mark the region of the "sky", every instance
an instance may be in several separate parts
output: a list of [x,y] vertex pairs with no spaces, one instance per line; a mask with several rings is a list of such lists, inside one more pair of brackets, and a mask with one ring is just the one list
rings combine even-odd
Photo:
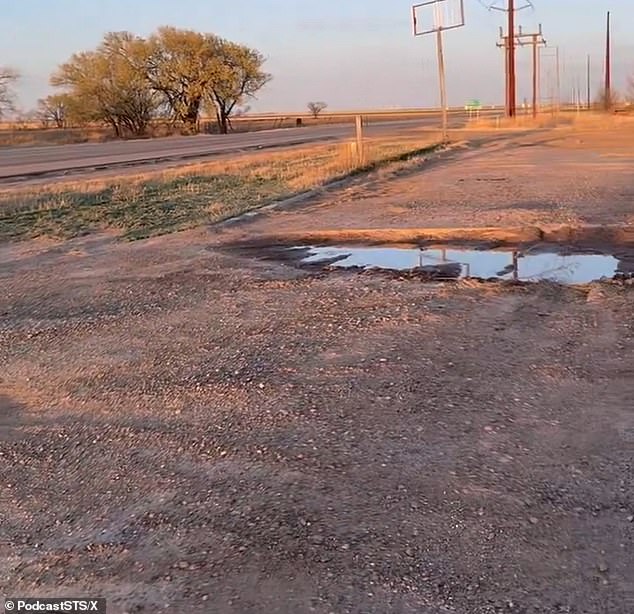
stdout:
[[[47,82],[52,71],[75,52],[95,48],[105,32],[126,30],[146,36],[162,24],[210,32],[259,49],[267,58],[266,69],[274,78],[250,105],[254,112],[295,112],[305,110],[308,101],[326,101],[331,110],[438,106],[438,84],[435,36],[413,37],[410,0],[232,0],[0,0],[2,19],[0,23],[0,66],[11,66],[23,74],[19,86],[19,102],[23,111],[34,107],[38,98],[52,92]],[[606,10],[613,13],[614,84],[623,92],[628,75],[634,75],[634,9],[632,0],[533,0],[534,9],[520,11],[517,22],[528,32],[542,23],[544,36],[551,48],[544,51],[542,92],[544,99],[553,92],[555,80],[554,45],[561,48],[562,96],[570,98],[577,82],[585,93],[585,64],[588,53],[592,59],[592,95],[600,89],[603,67]],[[444,33],[448,98],[450,105],[461,105],[474,98],[487,105],[504,102],[503,54],[496,44],[505,13],[485,9],[494,0],[465,0],[466,26]],[[518,100],[530,99],[530,48],[518,49]]]

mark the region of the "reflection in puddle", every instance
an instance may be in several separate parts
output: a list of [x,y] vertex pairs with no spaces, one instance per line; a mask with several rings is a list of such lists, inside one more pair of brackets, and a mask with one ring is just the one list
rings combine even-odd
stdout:
[[430,249],[383,247],[310,247],[294,249],[307,249],[307,255],[300,261],[304,264],[317,264],[322,263],[341,268],[353,268],[399,270],[425,270],[442,272],[443,276],[451,279],[471,277],[487,279],[494,278],[509,280],[531,281],[548,280],[566,284],[587,283],[605,278],[612,279],[618,270],[619,261],[611,255],[597,254],[563,254],[552,252],[530,253],[488,250],[462,249]]

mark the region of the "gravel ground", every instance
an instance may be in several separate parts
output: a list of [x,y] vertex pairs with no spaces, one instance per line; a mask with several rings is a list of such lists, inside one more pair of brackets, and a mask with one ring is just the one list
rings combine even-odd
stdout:
[[[503,164],[542,159],[555,145],[501,145],[455,154],[422,173],[411,172],[390,183],[359,184],[296,212],[280,211],[223,231],[200,230],[124,245],[105,235],[58,243],[40,241],[0,245],[0,594],[45,596],[95,594],[109,598],[109,614],[128,612],[292,613],[629,614],[634,610],[634,391],[633,288],[605,284],[573,289],[554,285],[436,284],[350,272],[314,274],[283,263],[263,262],[217,249],[217,242],[278,228],[386,225],[399,222],[393,207],[405,209],[404,226],[495,221],[568,212],[577,220],[632,220],[631,194],[634,186],[611,158],[579,172],[571,160],[600,158],[600,148],[565,148],[565,142],[556,149],[568,161],[542,167],[531,210],[521,198],[532,171],[523,171],[504,190],[474,178],[486,168],[497,178]],[[458,199],[464,177],[470,176],[469,198]],[[384,192],[370,204],[366,197],[376,188]]]
[[414,163],[396,173],[380,172],[351,182],[347,189],[324,192],[306,200],[300,211],[295,205],[290,212],[276,211],[247,226],[244,235],[318,228],[396,228],[422,226],[510,226],[544,224],[602,224],[613,223],[634,224],[634,184],[631,177],[634,164],[634,119],[614,129],[571,129],[543,130],[498,140],[481,139],[475,147],[455,147],[432,163]]

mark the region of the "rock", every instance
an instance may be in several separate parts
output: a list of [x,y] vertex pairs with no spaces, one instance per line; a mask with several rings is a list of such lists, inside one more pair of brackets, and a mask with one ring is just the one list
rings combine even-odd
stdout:
[[529,520],[530,523],[534,525],[536,525],[539,523],[539,519],[535,517],[530,517]]
[[609,569],[609,567],[607,563],[605,561],[601,561],[598,566],[598,570],[602,573],[607,573]]

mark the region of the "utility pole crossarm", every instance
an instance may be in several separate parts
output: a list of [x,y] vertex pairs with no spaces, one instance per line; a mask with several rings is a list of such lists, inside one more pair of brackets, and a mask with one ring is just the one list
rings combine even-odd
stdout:
[[[506,36],[501,32],[502,43],[497,46],[504,47],[506,60],[505,62],[506,70],[506,110],[509,117],[516,117],[516,97],[517,93],[516,78],[516,55],[517,37],[515,25],[515,16],[516,12],[527,8],[534,8],[530,0],[521,6],[518,6],[515,0],[507,0],[507,8],[497,7],[493,5],[489,6],[490,9],[500,10],[508,13],[508,30]],[[519,36],[523,35],[520,27]]]

